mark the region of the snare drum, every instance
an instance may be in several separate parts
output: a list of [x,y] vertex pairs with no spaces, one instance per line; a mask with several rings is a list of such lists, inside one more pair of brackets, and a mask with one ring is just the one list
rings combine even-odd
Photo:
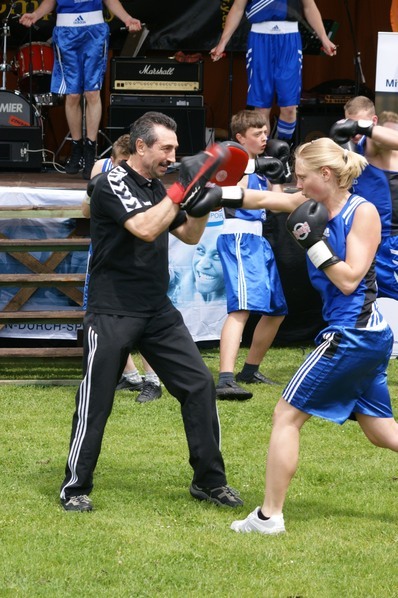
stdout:
[[0,90],[0,126],[31,126],[31,108],[32,110],[32,121],[33,126],[41,126],[41,120],[35,107],[29,103],[27,99],[18,91],[12,91]]
[[52,46],[48,43],[33,42],[21,46],[16,56],[14,64],[17,72],[19,89],[25,93],[29,93],[31,83],[29,78],[32,73],[32,89],[33,93],[44,93],[50,91],[51,77],[54,61],[54,54]]

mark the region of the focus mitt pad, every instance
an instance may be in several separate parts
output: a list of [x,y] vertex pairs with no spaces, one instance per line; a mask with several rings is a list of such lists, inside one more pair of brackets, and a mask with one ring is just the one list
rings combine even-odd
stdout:
[[220,144],[216,143],[207,149],[193,156],[183,158],[181,162],[178,181],[171,185],[167,192],[173,203],[179,204],[182,209],[186,208],[197,200],[203,193],[207,184],[214,173],[225,163],[228,158],[228,150]]
[[245,173],[245,170],[249,159],[249,155],[243,146],[236,142],[232,141],[226,141],[220,144],[228,149],[228,158],[221,168],[220,167],[211,179],[211,182],[219,186],[234,186],[241,180]]

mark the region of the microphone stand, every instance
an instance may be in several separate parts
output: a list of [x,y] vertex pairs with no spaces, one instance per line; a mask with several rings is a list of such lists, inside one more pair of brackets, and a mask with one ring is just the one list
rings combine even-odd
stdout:
[[356,39],[350,12],[349,10],[348,1],[344,0],[345,7],[347,15],[350,28],[351,35],[353,43],[355,55],[354,59],[355,71],[355,96],[359,95],[361,85],[364,85],[366,82],[362,69],[361,60],[361,54],[357,47]]

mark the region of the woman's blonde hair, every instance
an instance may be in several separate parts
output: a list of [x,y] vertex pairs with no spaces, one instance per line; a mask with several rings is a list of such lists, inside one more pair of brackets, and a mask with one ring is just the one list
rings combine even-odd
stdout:
[[343,148],[337,144],[330,138],[324,137],[301,145],[296,149],[295,158],[303,161],[308,169],[312,171],[320,170],[323,167],[329,167],[335,174],[339,187],[349,189],[352,185],[353,181],[360,175],[368,163],[364,157],[352,151]]

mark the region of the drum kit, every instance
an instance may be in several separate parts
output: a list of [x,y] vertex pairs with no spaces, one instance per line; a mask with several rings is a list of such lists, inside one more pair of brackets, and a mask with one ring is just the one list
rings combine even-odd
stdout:
[[[8,13],[2,23],[1,35],[3,39],[2,50],[2,61],[0,65],[0,72],[2,76],[2,84],[0,88],[0,126],[40,126],[43,134],[43,124],[42,107],[58,105],[60,101],[60,96],[50,93],[50,85],[54,59],[53,49],[51,43],[34,42],[30,41],[19,48],[11,61],[7,64],[7,38],[10,34],[9,21],[21,15],[11,14],[15,3],[12,3]],[[8,90],[6,86],[6,72],[13,72],[17,77],[17,90]]]

